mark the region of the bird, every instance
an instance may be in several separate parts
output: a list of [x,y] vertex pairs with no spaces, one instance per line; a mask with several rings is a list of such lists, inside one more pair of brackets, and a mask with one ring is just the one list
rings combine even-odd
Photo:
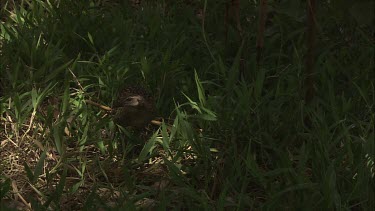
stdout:
[[137,86],[129,86],[124,89],[120,91],[118,96],[112,107],[114,116],[114,122],[121,126],[126,127],[143,128],[149,124],[151,120],[155,117],[155,108],[154,99],[150,93],[146,91],[143,87]]

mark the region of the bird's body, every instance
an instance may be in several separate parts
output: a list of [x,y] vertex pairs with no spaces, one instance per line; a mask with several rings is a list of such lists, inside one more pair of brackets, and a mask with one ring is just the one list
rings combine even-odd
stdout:
[[126,88],[120,92],[118,97],[113,107],[114,109],[114,121],[118,124],[125,127],[132,126],[130,127],[140,128],[144,127],[154,118],[155,114],[155,106],[154,101],[151,95],[142,88],[138,87],[131,86]]

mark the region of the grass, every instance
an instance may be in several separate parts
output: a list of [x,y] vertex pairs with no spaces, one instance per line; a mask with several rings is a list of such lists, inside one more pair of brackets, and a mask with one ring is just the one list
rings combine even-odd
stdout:
[[[224,5],[207,0],[205,24],[197,13],[205,7],[203,3],[153,3],[146,1],[139,6],[120,2],[72,1],[45,2],[36,0],[12,6],[11,2],[1,9],[0,48],[1,178],[1,207],[37,210],[90,210],[94,209],[121,210],[147,209],[254,210],[370,210],[374,208],[374,121],[374,54],[373,27],[358,25],[355,18],[327,12],[332,5],[328,4],[320,10],[315,82],[316,97],[309,105],[304,103],[305,15],[303,5],[291,7],[276,3],[271,4],[262,63],[258,68],[255,64],[256,16],[259,8],[251,2],[242,2],[243,42],[239,41],[236,30],[230,26],[226,40],[223,18]],[[168,120],[159,127],[153,126],[142,132],[117,126],[107,113],[84,102],[89,99],[104,105],[111,106],[120,88],[130,84],[141,84],[151,91],[157,100],[158,115]],[[247,72],[239,81],[238,75],[241,67]],[[307,115],[311,121],[311,126],[306,126],[304,120]]]

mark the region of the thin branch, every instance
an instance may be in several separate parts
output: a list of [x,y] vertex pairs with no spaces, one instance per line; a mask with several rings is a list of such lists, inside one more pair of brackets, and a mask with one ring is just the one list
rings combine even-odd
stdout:
[[265,27],[267,15],[267,0],[262,0],[260,1],[259,16],[258,31],[256,44],[257,56],[256,60],[257,62],[257,66],[259,67],[262,56],[264,45],[264,37]]

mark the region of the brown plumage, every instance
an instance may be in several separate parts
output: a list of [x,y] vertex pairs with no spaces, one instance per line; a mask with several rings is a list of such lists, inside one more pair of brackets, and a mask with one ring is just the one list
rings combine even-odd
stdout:
[[155,106],[153,97],[146,91],[142,87],[130,86],[121,91],[118,97],[113,106],[114,120],[117,124],[125,127],[130,126],[134,127],[139,128],[145,127],[154,117],[155,113]]

